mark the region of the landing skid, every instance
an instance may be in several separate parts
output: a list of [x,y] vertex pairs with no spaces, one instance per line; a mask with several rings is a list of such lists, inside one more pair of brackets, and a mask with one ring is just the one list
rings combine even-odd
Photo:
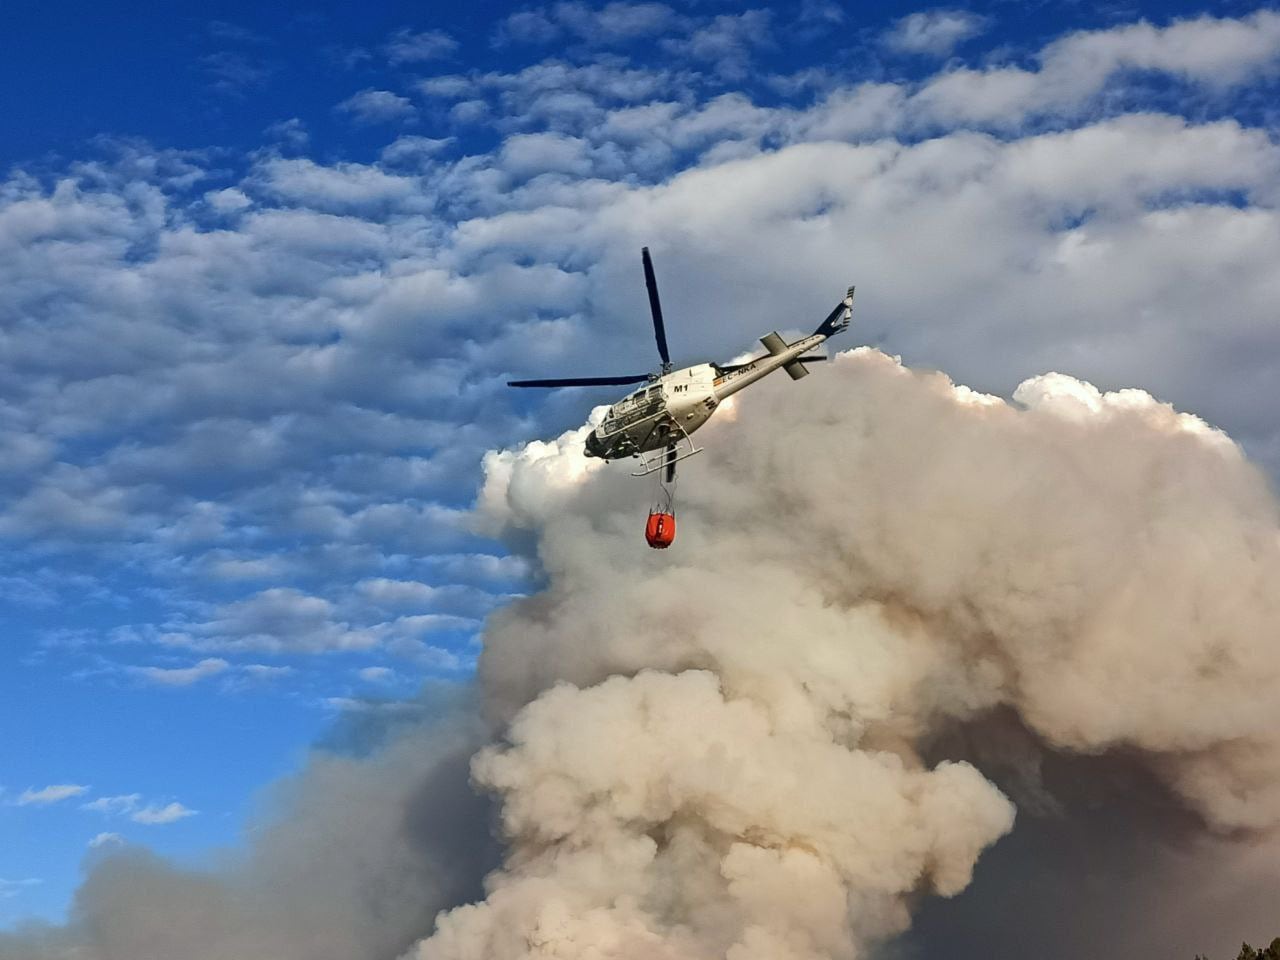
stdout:
[[668,467],[674,468],[675,464],[702,452],[704,448],[699,448],[695,446],[689,434],[677,424],[677,436],[668,444],[678,451],[674,459],[669,459],[667,445],[658,449],[636,454],[640,461],[641,470],[631,472],[633,477],[643,477]]

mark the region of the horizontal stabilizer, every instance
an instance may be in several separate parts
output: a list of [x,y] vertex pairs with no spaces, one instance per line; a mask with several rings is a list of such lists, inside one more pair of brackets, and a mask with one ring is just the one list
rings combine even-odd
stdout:
[[783,367],[793,380],[798,380],[808,375],[809,372],[806,366],[798,358],[784,365]]
[[759,340],[772,356],[782,353],[787,349],[788,345],[777,332],[771,332]]

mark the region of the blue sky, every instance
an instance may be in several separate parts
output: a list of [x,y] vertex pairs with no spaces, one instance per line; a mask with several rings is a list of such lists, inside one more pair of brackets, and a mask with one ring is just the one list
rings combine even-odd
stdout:
[[[1029,375],[1058,367],[1109,388],[1135,384],[1227,428],[1274,476],[1280,457],[1274,414],[1280,356],[1273,316],[1280,167],[1275,142],[1280,16],[1256,4],[997,3],[934,7],[894,4],[565,3],[542,5],[313,4],[307,12],[249,3],[61,7],[18,0],[0,11],[0,486],[0,603],[8,640],[0,687],[0,924],[63,915],[90,847],[127,842],[198,862],[237,840],[262,788],[293,769],[343,713],[387,709],[431,679],[463,683],[473,670],[483,616],[538,581],[537,560],[477,533],[470,516],[485,454],[577,425],[605,393],[509,396],[507,376],[641,371],[653,362],[637,248],[653,247],[677,361],[732,357],[768,328],[804,327],[854,278],[861,286],[859,338],[1002,395]],[[826,168],[821,144],[878,145],[866,167]]]

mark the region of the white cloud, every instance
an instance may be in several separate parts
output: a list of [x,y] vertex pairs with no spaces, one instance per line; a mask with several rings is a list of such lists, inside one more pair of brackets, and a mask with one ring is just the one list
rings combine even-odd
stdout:
[[418,32],[405,28],[395,32],[382,48],[392,65],[398,65],[446,58],[453,54],[460,46],[458,41],[443,31],[436,29]]
[[132,668],[133,675],[146,682],[160,686],[175,687],[184,687],[192,685],[200,681],[224,673],[232,666],[226,660],[215,658],[206,658],[189,667],[183,668],[139,667]]
[[721,14],[683,38],[669,38],[662,41],[664,48],[677,56],[710,63],[721,76],[730,80],[739,80],[745,77],[754,50],[772,45],[771,24],[771,12],[757,9],[735,14]]
[[276,556],[256,557],[238,557],[229,555],[224,551],[211,551],[204,559],[204,568],[208,575],[218,580],[273,580],[286,575],[289,571],[289,564],[284,558]]
[[679,23],[679,18],[673,9],[665,4],[653,2],[622,2],[616,0],[596,9],[582,2],[565,2],[557,4],[554,9],[558,21],[585,41],[601,44],[631,41],[664,33]]
[[801,25],[815,25],[832,26],[846,22],[847,18],[845,12],[840,5],[833,0],[802,0],[800,12],[797,19]]
[[882,42],[890,49],[901,53],[922,54],[937,57],[947,57],[961,43],[981,33],[986,27],[985,18],[964,10],[954,9],[935,9],[912,13],[896,21],[882,37]]
[[[82,809],[98,812],[108,816],[123,816],[134,822],[145,825],[164,825],[199,814],[177,801],[165,803],[144,803],[141,793],[100,797],[93,801],[82,805]],[[103,843],[110,843],[116,835],[108,833],[98,835],[104,838]]]
[[581,176],[588,174],[593,164],[587,153],[587,145],[582,139],[551,133],[513,135],[503,145],[500,161],[502,168],[516,177],[531,177],[543,173],[559,173]]
[[527,559],[514,554],[502,556],[476,553],[455,555],[444,554],[433,557],[428,561],[432,569],[438,569],[451,579],[466,581],[519,581],[529,577],[531,570]]
[[414,581],[402,581],[383,578],[375,578],[361,581],[356,586],[357,592],[377,603],[399,605],[422,606],[431,602],[438,593],[437,589],[426,584]]
[[494,46],[502,47],[512,44],[545,44],[554,40],[561,35],[561,28],[544,10],[520,11],[510,15],[499,24],[492,41]]
[[330,600],[287,588],[272,588],[222,607],[213,619],[203,622],[177,625],[160,637],[162,643],[205,650],[291,652],[314,653],[345,650],[365,650],[380,645],[386,633],[386,628],[357,627],[334,619],[335,607]]
[[357,675],[362,681],[375,684],[384,684],[393,682],[397,677],[395,671],[391,668],[379,666],[372,666],[363,668],[357,671]]
[[464,125],[481,123],[489,118],[491,112],[488,104],[485,100],[473,99],[460,102],[451,107],[449,113],[450,120],[456,123]]
[[155,804],[145,806],[134,811],[130,815],[130,819],[137,823],[145,825],[166,825],[198,814],[198,812],[189,808],[178,802],[171,802],[163,806]]
[[302,150],[308,145],[310,137],[305,124],[300,118],[295,117],[276,122],[268,126],[264,132],[267,137],[292,150]]
[[492,72],[429,78],[419,82],[417,89],[426,97],[461,100],[450,111],[454,120],[465,123],[498,122],[507,134],[531,128],[539,132],[576,133],[594,137],[603,152],[612,146],[600,137],[599,125],[608,118],[608,110],[616,103],[644,103],[660,96],[687,100],[689,88],[707,81],[691,69],[672,70],[635,68],[613,60],[584,64],[572,64],[558,60],[547,60],[510,73]]
[[89,790],[88,786],[76,784],[53,784],[37,790],[30,788],[23,791],[17,799],[16,803],[20,806],[34,805],[39,806],[51,805],[82,794]]
[[401,136],[382,150],[381,157],[383,162],[390,165],[420,165],[429,161],[451,146],[455,141],[453,137],[441,138],[431,138],[420,136]]
[[245,676],[254,681],[269,682],[278,680],[292,675],[296,672],[294,668],[286,666],[279,666],[260,664],[245,664],[238,668]]
[[410,100],[391,91],[368,88],[360,91],[338,104],[336,108],[339,112],[346,113],[359,123],[368,124],[385,123],[404,119],[413,116],[415,111]]
[[419,195],[421,184],[412,178],[388,174],[374,166],[352,163],[343,163],[332,166],[322,165],[306,158],[290,159],[278,158],[266,161],[257,170],[257,181],[263,190],[277,198],[322,210],[331,210],[343,213],[365,211],[376,213],[378,209],[405,204]]
[[570,0],[552,6],[517,12],[501,22],[493,38],[494,45],[500,47],[515,44],[543,44],[551,42],[567,32],[578,41],[591,46],[606,46],[659,35],[680,27],[684,21],[670,6],[655,2],[624,2],[617,0],[598,7]]
[[1238,19],[1203,16],[1175,21],[1161,28],[1145,22],[1097,31],[1080,31],[1049,44],[1039,56],[1045,71],[1051,74],[1068,74],[1078,77],[1088,76],[1099,83],[1116,70],[1127,69],[1158,71],[1220,88],[1245,82],[1261,70],[1275,67],[1280,59],[1280,12],[1264,9]]
[[111,816],[128,814],[139,808],[142,798],[140,793],[99,797],[82,805],[82,809],[101,813]]
[[241,190],[234,188],[228,188],[216,191],[211,191],[205,195],[205,199],[211,207],[220,213],[229,214],[239,213],[252,205],[252,201]]
[[1237,86],[1280,64],[1280,13],[1264,10],[1242,19],[1221,19],[1205,16],[1158,27],[1144,22],[1105,30],[1075,32],[1048,45],[1039,54],[1037,71],[1009,66],[981,69],[959,68],[929,81],[912,101],[930,118],[944,124],[976,123],[1016,129],[1030,115],[1059,112],[1074,113],[1087,108],[1114,77],[1126,71],[1155,71],[1216,91]]
[[451,98],[464,97],[470,95],[475,88],[475,81],[465,76],[453,74],[426,78],[418,81],[415,88],[423,95],[428,97]]
[[0,519],[0,535],[15,537],[55,536],[64,533],[89,539],[118,537],[148,522],[140,491],[98,482],[80,468],[64,466],[52,470],[44,482],[11,503],[7,511]]
[[88,841],[88,847],[92,849],[113,848],[123,846],[125,842],[123,837],[119,833],[111,832],[100,832]]

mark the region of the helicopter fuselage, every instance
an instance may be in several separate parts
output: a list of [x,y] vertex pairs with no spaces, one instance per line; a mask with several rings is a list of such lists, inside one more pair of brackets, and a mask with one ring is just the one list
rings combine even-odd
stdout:
[[776,332],[761,339],[770,353],[743,364],[724,367],[709,363],[698,364],[661,375],[612,405],[600,423],[588,437],[585,446],[585,455],[609,460],[638,455],[666,447],[675,440],[693,433],[709,420],[724,399],[780,368],[786,368],[793,378],[798,379],[807,373],[799,358],[829,338],[818,332],[788,345]]
[[661,306],[649,248],[642,248],[642,261],[658,353],[663,365],[661,375],[633,374],[622,376],[580,376],[507,381],[510,386],[539,388],[588,387],[641,383],[646,384],[612,405],[585,441],[585,455],[609,460],[637,456],[641,462],[634,476],[645,476],[662,469],[664,489],[674,482],[677,463],[700,452],[690,435],[706,423],[726,398],[781,367],[797,381],[808,374],[806,363],[826,358],[804,354],[849,326],[852,318],[853,286],[812,334],[789,344],[775,331],[760,339],[768,354],[739,364],[704,363],[672,370]]

